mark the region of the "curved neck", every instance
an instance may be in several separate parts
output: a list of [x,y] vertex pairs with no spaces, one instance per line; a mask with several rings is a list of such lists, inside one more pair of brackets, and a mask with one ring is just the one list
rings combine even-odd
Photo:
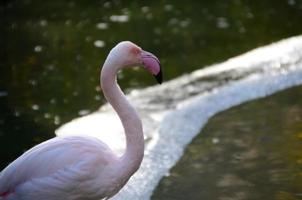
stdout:
[[130,104],[121,90],[117,83],[116,77],[119,67],[115,65],[107,59],[102,69],[101,74],[101,87],[105,97],[112,106],[118,115],[123,125],[126,137],[126,150],[124,154],[121,158],[122,168],[129,173],[134,173],[139,167],[143,158],[144,150],[144,145],[143,130],[141,121],[136,111]]

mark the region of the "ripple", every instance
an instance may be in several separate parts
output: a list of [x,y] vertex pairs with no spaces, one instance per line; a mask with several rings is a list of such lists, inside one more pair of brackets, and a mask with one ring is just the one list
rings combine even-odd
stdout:
[[94,41],[94,46],[98,48],[102,48],[105,47],[105,42],[101,40],[98,40]]
[[113,22],[124,23],[129,21],[129,16],[127,15],[112,15],[111,17],[110,15],[110,20]]

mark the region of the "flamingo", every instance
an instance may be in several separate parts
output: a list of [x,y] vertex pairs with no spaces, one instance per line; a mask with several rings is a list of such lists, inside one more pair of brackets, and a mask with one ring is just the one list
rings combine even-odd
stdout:
[[114,195],[126,184],[129,179],[139,168],[143,158],[144,152],[144,144],[142,123],[135,109],[128,101],[116,81],[117,73],[120,69],[129,68],[135,66],[142,66],[153,75],[154,75],[158,82],[162,83],[162,76],[159,59],[151,53],[143,50],[140,47],[129,41],[124,41],[117,44],[110,52],[105,61],[101,71],[100,80],[102,90],[106,99],[112,106],[118,115],[123,126],[126,138],[126,150],[122,156],[118,156],[104,143],[96,138],[85,136],[78,136],[56,137],[39,144],[30,149],[14,161],[3,170],[0,175],[0,199],[12,200],[87,200],[108,199]]

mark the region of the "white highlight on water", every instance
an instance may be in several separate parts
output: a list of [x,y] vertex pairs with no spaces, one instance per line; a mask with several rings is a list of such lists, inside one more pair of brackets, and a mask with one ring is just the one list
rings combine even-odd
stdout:
[[105,46],[105,42],[101,40],[98,40],[94,41],[94,46],[100,48],[104,47]]

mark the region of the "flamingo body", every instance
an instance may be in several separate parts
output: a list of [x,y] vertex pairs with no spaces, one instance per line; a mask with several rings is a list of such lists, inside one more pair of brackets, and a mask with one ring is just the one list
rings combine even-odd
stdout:
[[[73,136],[64,138],[57,137],[42,143],[36,146],[25,153],[9,166],[8,170],[1,174],[1,179],[8,180],[7,182],[1,181],[0,189],[11,194],[6,194],[8,199],[19,199],[30,200],[42,198],[46,200],[49,199],[61,199],[66,196],[68,197],[63,199],[76,199],[82,196],[86,199],[92,199],[108,197],[112,196],[122,185],[117,183],[124,183],[128,180],[119,180],[118,172],[121,170],[117,166],[118,159],[108,146],[97,139],[90,137]],[[93,181],[94,185],[89,184]]]
[[132,175],[136,172],[140,165],[143,157],[144,149],[144,144],[142,124],[140,119],[137,113],[127,100],[117,84],[116,79],[117,72],[121,69],[138,65],[143,66],[161,82],[161,73],[158,59],[152,54],[143,50],[131,42],[121,42],[112,49],[107,58],[103,66],[101,74],[101,87],[106,98],[116,111],[122,123],[125,132],[126,140],[126,151],[122,156],[118,156],[105,144],[96,138],[88,136],[78,136],[56,137],[40,144],[30,149],[5,168],[0,174],[0,199],[11,200],[98,200],[104,198],[109,198],[116,194],[127,182]]

